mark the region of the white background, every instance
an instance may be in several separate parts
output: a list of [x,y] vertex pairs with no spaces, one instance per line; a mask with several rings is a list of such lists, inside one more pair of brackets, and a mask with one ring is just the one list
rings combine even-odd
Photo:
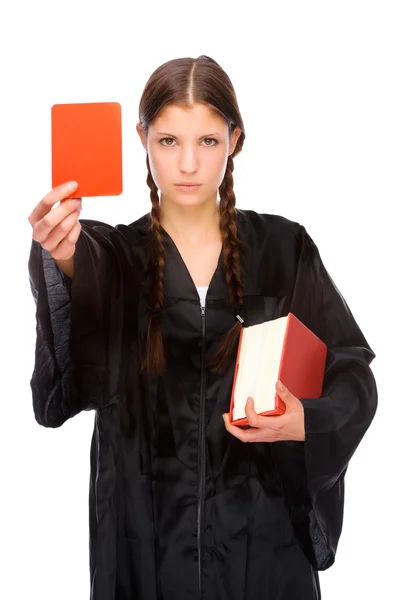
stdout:
[[1,69],[1,312],[2,386],[0,432],[1,487],[0,592],[1,599],[85,600],[89,598],[88,493],[89,476],[89,450],[94,412],[83,412],[57,429],[42,428],[34,421],[29,383],[33,368],[35,336],[35,306],[29,287],[27,263],[32,237],[27,215],[51,187],[50,110],[53,103],[116,101],[122,103],[124,191],[120,197],[83,198],[82,218],[100,219],[113,225],[133,221],[151,210],[144,151],[135,130],[140,96],[150,74],[161,64],[173,58],[206,54],[218,61],[231,78],[237,94],[247,136],[242,153],[235,159],[234,181],[238,208],[280,214],[303,224],[318,246],[325,265],[347,302],[377,357],[371,365],[380,391],[377,415],[351,462],[347,473],[344,526],[334,567],[320,574],[323,600],[399,598],[397,579],[398,535],[396,480],[398,471],[397,308],[398,271],[397,226],[399,132],[398,58],[399,54],[397,3],[384,1],[218,2],[105,2],[82,0],[52,1],[2,3],[0,19]]

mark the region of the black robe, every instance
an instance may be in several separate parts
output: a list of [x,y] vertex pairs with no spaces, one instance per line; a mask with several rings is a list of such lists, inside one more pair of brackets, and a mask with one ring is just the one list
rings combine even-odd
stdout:
[[241,275],[248,326],[293,313],[327,344],[328,350],[322,398],[301,398],[305,419],[305,442],[243,443],[226,430],[221,415],[229,410],[235,359],[222,377],[204,368],[205,359],[212,355],[220,338],[237,321],[234,311],[228,304],[228,292],[223,271],[222,252],[208,290],[204,313],[195,284],[170,235],[161,229],[167,252],[164,280],[164,306],[161,323],[167,362],[167,371],[161,378],[138,373],[147,336],[151,279],[147,263],[152,235],[148,230],[149,213],[129,225],[112,226],[98,221],[81,219],[82,229],[75,252],[75,277],[69,283],[46,250],[33,240],[29,261],[30,284],[37,307],[37,338],[34,369],[31,381],[34,414],[39,425],[56,428],[81,411],[95,409],[95,422],[91,448],[91,471],[89,500],[91,600],[314,600],[320,598],[318,571],[332,566],[343,523],[344,479],[349,461],[373,419],[377,404],[377,386],[369,365],[375,356],[322,262],[317,247],[303,226],[281,216],[237,209],[238,237],[242,240]]

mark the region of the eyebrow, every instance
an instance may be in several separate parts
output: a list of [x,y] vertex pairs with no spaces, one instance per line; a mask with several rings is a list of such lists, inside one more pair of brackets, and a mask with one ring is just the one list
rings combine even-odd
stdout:
[[[165,132],[156,132],[158,136],[159,135],[163,135],[167,136],[171,138],[177,139],[177,137],[169,133]],[[215,133],[211,133],[203,136],[201,136],[200,140],[201,139],[217,135],[222,135],[218,132],[213,132]]]

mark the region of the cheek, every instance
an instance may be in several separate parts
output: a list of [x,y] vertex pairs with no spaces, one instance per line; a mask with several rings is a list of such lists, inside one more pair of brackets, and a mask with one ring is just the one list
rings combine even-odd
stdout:
[[220,186],[224,178],[226,170],[227,162],[227,156],[223,154],[223,156],[219,156],[215,157],[213,161],[210,162],[208,167],[210,175],[212,172],[212,179],[214,184],[218,187]]
[[209,154],[204,157],[201,166],[201,170],[207,172],[210,180],[218,180],[221,178],[223,179],[226,168],[227,162],[227,157],[225,153],[219,152],[215,152],[213,153],[209,152]]
[[159,188],[160,187],[157,183],[161,183],[168,179],[168,172],[170,177],[172,171],[170,167],[172,162],[171,157],[165,153],[161,153],[154,150],[149,155],[149,161],[152,175]]

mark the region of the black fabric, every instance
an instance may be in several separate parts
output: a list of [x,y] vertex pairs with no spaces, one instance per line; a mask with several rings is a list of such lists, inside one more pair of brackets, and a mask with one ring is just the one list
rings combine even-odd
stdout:
[[287,315],[290,310],[328,345],[328,350],[322,398],[301,398],[305,414],[305,442],[244,443],[226,431],[221,415],[229,409],[235,359],[222,377],[207,371],[203,365],[227,330],[237,321],[234,310],[230,307],[221,254],[207,293],[205,316],[201,316],[200,298],[193,281],[170,235],[161,229],[167,252],[164,281],[164,305],[161,323],[168,366],[162,378],[138,373],[144,355],[150,309],[151,278],[148,261],[152,237],[149,213],[129,225],[113,226],[97,221],[80,219],[82,230],[76,247],[74,279],[70,280],[59,269],[49,254],[33,241],[29,262],[30,283],[37,306],[37,339],[34,370],[31,381],[34,412],[38,424],[56,428],[81,411],[95,409],[95,421],[91,447],[90,509],[90,600],[315,600],[320,598],[318,571],[333,565],[343,522],[344,480],[349,461],[374,417],[377,404],[377,387],[369,365],[375,356],[322,262],[316,246],[303,226],[280,216],[237,209],[238,236],[244,243],[240,264],[247,326]]

